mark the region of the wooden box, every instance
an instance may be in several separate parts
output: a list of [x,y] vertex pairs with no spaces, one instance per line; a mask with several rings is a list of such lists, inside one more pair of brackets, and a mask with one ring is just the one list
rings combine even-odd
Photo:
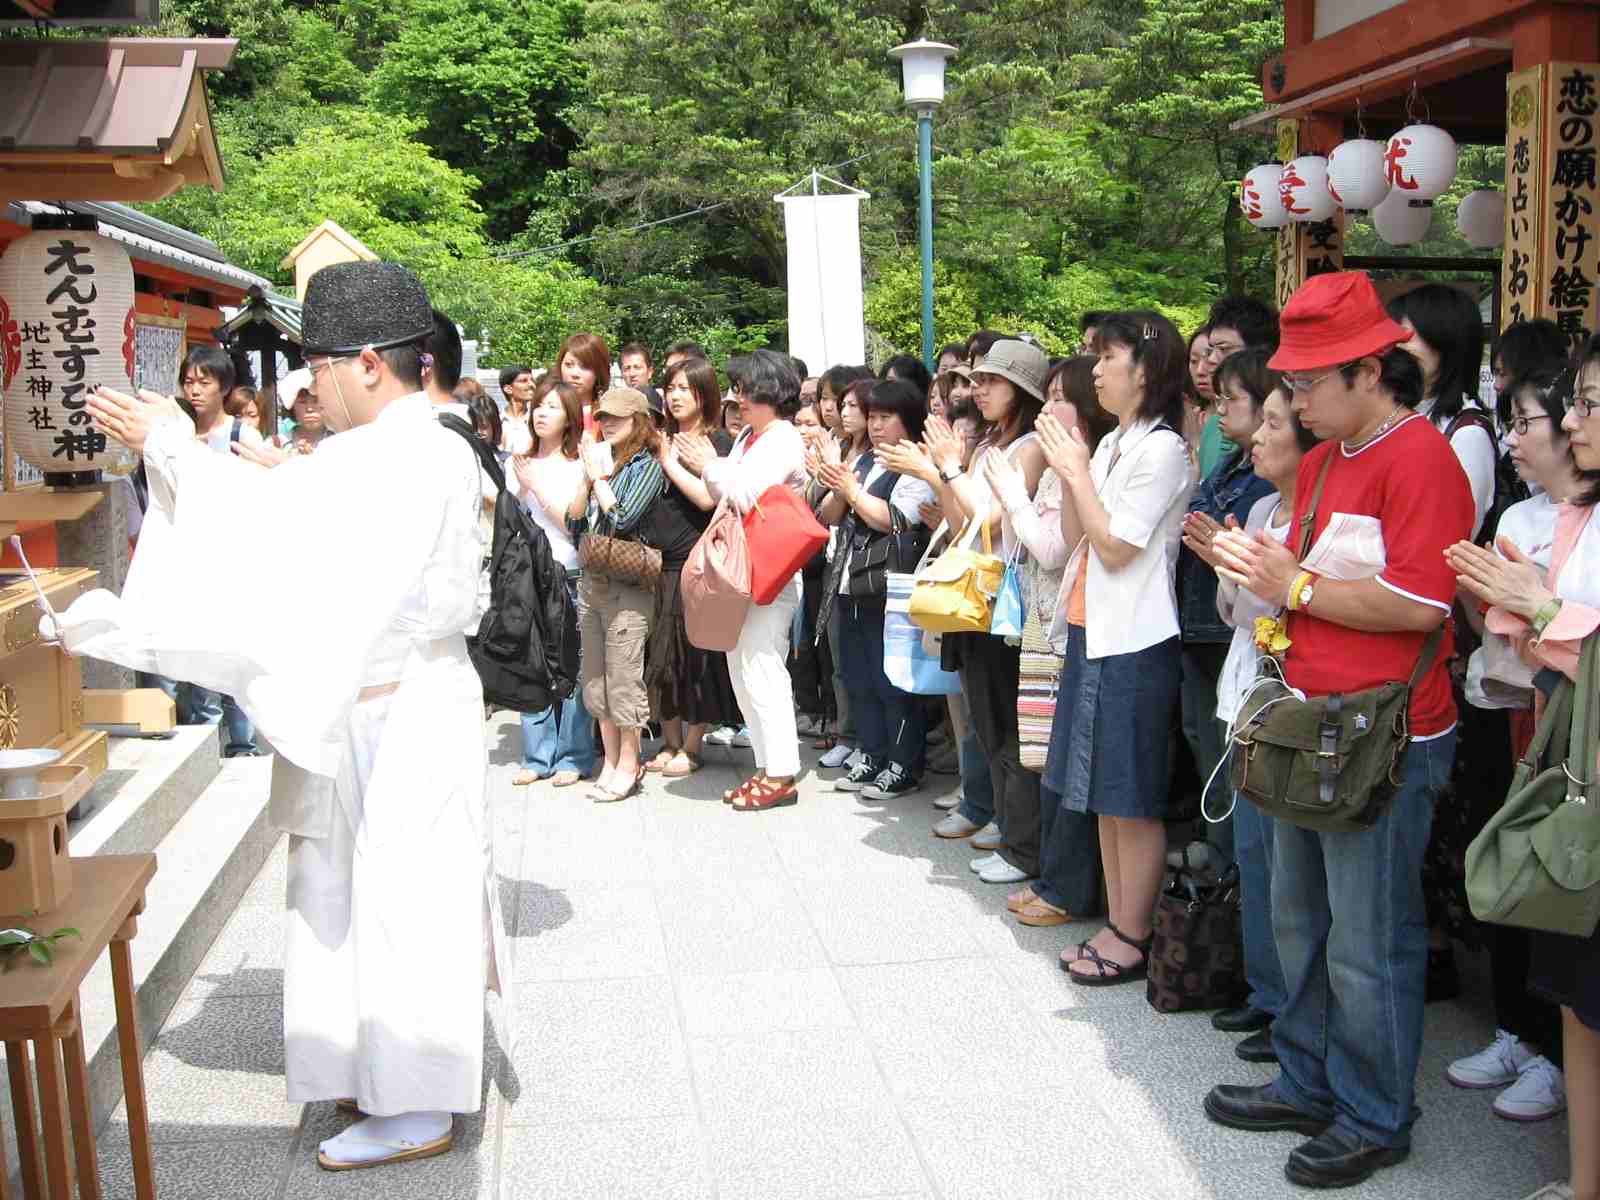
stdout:
[[26,799],[0,799],[0,914],[48,913],[63,904],[70,896],[72,877],[66,814],[85,794],[91,781],[89,769],[81,765],[43,767],[37,774],[39,796]]
[[[91,780],[105,770],[107,753],[105,732],[85,729],[80,661],[38,637],[40,612],[32,586],[21,571],[0,573],[0,749],[44,747],[62,750],[64,764],[82,764],[89,768]],[[83,568],[62,568],[37,571],[41,586],[57,612],[95,585],[97,572]]]

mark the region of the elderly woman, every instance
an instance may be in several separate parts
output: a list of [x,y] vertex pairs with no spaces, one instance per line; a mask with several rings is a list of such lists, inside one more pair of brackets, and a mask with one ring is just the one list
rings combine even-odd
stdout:
[[[640,734],[650,717],[644,678],[644,657],[655,600],[652,584],[606,571],[604,564],[584,561],[578,596],[583,706],[598,720],[604,748],[604,766],[591,797],[597,802],[619,802],[638,792],[645,772],[639,761]],[[663,495],[665,483],[657,452],[658,437],[644,394],[626,387],[608,390],[595,407],[597,424],[611,455],[609,464],[595,442],[579,442],[584,472],[568,512],[569,526],[580,536],[579,557],[584,559],[584,533],[626,542],[638,540],[642,524]]]
[[[790,419],[799,408],[800,379],[788,357],[765,349],[733,359],[727,366],[743,427],[727,458],[715,458],[707,437],[679,435],[674,447],[691,470],[700,470],[712,499],[729,503],[740,514],[749,512],[766,489],[784,485],[800,495],[806,486],[804,442]],[[769,605],[751,607],[734,650],[727,655],[733,688],[749,727],[757,773],[723,797],[739,812],[760,811],[797,803],[795,779],[799,769],[798,738],[792,688],[786,665],[791,628],[802,599],[799,572]]]

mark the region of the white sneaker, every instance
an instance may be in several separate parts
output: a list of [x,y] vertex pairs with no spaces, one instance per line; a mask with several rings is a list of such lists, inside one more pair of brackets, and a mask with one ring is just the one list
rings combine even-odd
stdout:
[[724,726],[713,730],[707,733],[703,740],[711,744],[725,747],[733,745],[737,731],[730,727]]
[[1447,1080],[1455,1086],[1471,1089],[1484,1089],[1504,1086],[1514,1082],[1534,1057],[1521,1043],[1519,1038],[1502,1029],[1497,1029],[1492,1044],[1478,1053],[1452,1062],[1447,1069]]
[[1574,1195],[1570,1185],[1565,1182],[1551,1182],[1528,1196],[1523,1200],[1573,1200]]
[[847,765],[852,769],[858,766],[866,757],[860,748],[855,748],[848,758]]
[[1003,862],[998,853],[990,853],[974,859],[969,862],[969,869],[975,874],[981,874],[984,869],[997,862]]
[[753,743],[749,730],[747,726],[744,726],[735,732],[731,740],[731,745],[738,748],[751,748]]
[[991,821],[971,837],[971,844],[974,848],[982,850],[997,850],[1003,843],[1003,837],[996,823]]
[[1497,1115],[1510,1120],[1528,1122],[1544,1120],[1562,1112],[1566,1109],[1564,1074],[1542,1055],[1533,1058],[1524,1066],[1515,1083],[1500,1094],[1493,1103],[1493,1110]]
[[960,791],[942,794],[931,801],[934,808],[947,811],[957,808],[964,798]]
[[830,769],[844,768],[854,752],[852,748],[843,744],[837,744],[820,757],[819,766]]
[[1011,884],[1023,882],[1031,878],[1027,873],[1009,863],[996,853],[993,861],[978,872],[978,876],[981,881],[991,884]]

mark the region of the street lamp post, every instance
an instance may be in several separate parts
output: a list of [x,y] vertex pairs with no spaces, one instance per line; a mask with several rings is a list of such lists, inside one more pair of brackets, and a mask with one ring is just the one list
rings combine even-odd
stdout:
[[921,257],[922,307],[922,357],[930,372],[935,368],[933,285],[932,202],[932,114],[944,98],[944,79],[947,60],[957,52],[955,46],[923,39],[898,46],[889,51],[890,56],[901,62],[905,103],[916,111],[918,119],[918,158],[920,191],[919,214],[919,238]]

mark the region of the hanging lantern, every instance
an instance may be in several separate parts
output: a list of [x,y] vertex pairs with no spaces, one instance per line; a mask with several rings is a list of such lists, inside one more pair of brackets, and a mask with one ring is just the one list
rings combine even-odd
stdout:
[[93,426],[86,406],[89,393],[99,385],[132,392],[134,279],[130,257],[119,243],[91,230],[64,228],[61,218],[47,218],[30,233],[12,242],[0,259],[0,380],[4,393],[5,448],[48,476],[105,470],[124,474],[136,465],[136,457]]
[[1328,157],[1327,178],[1328,191],[1337,203],[1349,213],[1371,211],[1391,191],[1385,161],[1385,144],[1375,140],[1362,138],[1344,142],[1335,147]]
[[1415,244],[1425,238],[1431,224],[1433,205],[1410,200],[1404,192],[1395,189],[1371,211],[1375,229],[1381,239],[1391,245],[1402,246]]
[[1282,167],[1277,164],[1264,164],[1254,168],[1244,176],[1240,190],[1240,203],[1244,215],[1251,225],[1259,229],[1268,230],[1280,228],[1288,223],[1289,217],[1283,206],[1279,188]]
[[1410,199],[1428,203],[1446,191],[1455,178],[1457,167],[1457,145],[1452,136],[1436,125],[1419,124],[1405,127],[1389,139],[1385,152],[1386,174],[1394,190],[1405,193]]
[[1505,229],[1505,204],[1503,192],[1495,189],[1477,189],[1463,197],[1458,207],[1456,221],[1458,230],[1465,241],[1475,249],[1488,250],[1503,244]]
[[1335,214],[1336,203],[1327,186],[1328,159],[1320,155],[1304,155],[1291,160],[1283,169],[1280,181],[1280,194],[1285,210],[1293,221],[1305,223],[1328,220]]

